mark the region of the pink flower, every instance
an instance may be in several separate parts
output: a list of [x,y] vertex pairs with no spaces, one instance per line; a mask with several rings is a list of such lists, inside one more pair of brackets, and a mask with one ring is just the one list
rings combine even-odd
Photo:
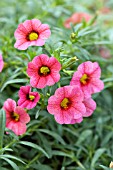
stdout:
[[56,58],[52,57],[49,58],[47,55],[43,54],[40,55],[35,57],[34,58],[31,63],[30,61],[28,64],[28,67],[27,72],[28,76],[30,76],[30,83],[32,87],[41,88],[43,88],[47,86],[47,85],[50,86],[54,85],[54,84],[60,80],[60,76],[59,72],[61,68],[61,64],[58,62]]
[[85,105],[82,103],[84,96],[82,92],[79,87],[75,86],[63,86],[65,87],[58,88],[55,93],[54,95],[49,98],[48,103],[47,109],[49,113],[54,115],[56,121],[60,124],[71,124],[73,123],[72,120],[77,119],[75,120],[81,121],[83,113],[84,115],[86,111]]
[[80,123],[83,121],[83,117],[87,117],[91,116],[95,109],[96,109],[96,105],[95,101],[91,98],[87,98],[89,99],[84,99],[84,101],[83,102],[86,108],[86,112],[81,115],[84,116],[78,119],[73,119],[71,122],[71,124]]
[[97,62],[91,63],[93,62],[88,61],[86,62],[85,62],[79,65],[77,70],[74,74],[70,83],[70,85],[76,85],[81,88],[82,92],[83,91],[85,99],[86,98],[90,98],[93,93],[99,92],[104,89],[104,84],[100,79],[101,74],[101,70]]
[[82,22],[82,20],[85,20],[87,22],[93,17],[89,14],[81,12],[77,12],[79,13],[75,13],[69,18],[64,22],[64,26],[67,28],[71,28],[70,25],[70,23],[73,23],[74,25],[78,23]]
[[26,122],[27,124],[30,120],[30,117],[29,116],[24,109],[18,106],[16,106],[16,102],[13,100],[9,98],[10,99],[7,99],[4,103],[3,109],[5,110],[6,114],[6,127],[11,130],[17,135],[21,135],[25,133],[26,131]]
[[31,87],[29,86],[21,86],[19,91],[19,95],[20,99],[18,101],[18,105],[22,107],[23,108],[31,109],[35,107],[40,98],[40,96],[38,92],[31,92]]
[[43,46],[45,43],[45,39],[50,38],[48,37],[52,34],[51,33],[49,26],[47,24],[43,24],[39,21],[41,20],[35,19],[31,19],[33,20],[27,20],[23,23],[19,24],[18,27],[15,32],[14,35],[17,40],[14,46],[16,48],[20,50],[24,50],[28,48],[30,46]]
[[4,66],[4,64],[3,59],[1,53],[0,56],[0,72],[1,72]]

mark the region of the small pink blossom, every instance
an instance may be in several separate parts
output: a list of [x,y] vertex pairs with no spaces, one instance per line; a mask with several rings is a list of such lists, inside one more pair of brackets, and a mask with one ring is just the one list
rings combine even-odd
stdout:
[[31,19],[33,20],[27,20],[23,23],[19,24],[18,27],[15,32],[14,35],[16,39],[16,43],[15,43],[14,47],[20,50],[24,50],[28,48],[30,46],[43,46],[45,43],[45,39],[49,38],[51,34],[51,32],[49,26],[47,24],[43,24],[39,21],[41,20],[35,19]]
[[35,107],[40,98],[40,96],[38,92],[31,92],[31,87],[29,86],[21,86],[19,92],[19,97],[20,97],[18,101],[18,106],[21,106],[23,108],[31,109]]
[[30,120],[30,117],[29,116],[24,109],[18,106],[16,106],[16,102],[13,100],[9,98],[10,99],[7,99],[4,103],[3,109],[5,110],[6,114],[6,127],[11,130],[17,135],[21,135],[25,133],[26,131],[26,122],[27,124]]
[[67,28],[71,28],[70,25],[70,23],[73,23],[74,25],[78,23],[82,22],[82,20],[85,20],[87,22],[93,17],[89,14],[81,12],[76,12],[78,13],[74,13],[70,18],[66,19],[65,23],[64,21],[64,26]]
[[54,85],[54,84],[60,80],[60,76],[59,72],[61,68],[61,65],[56,58],[52,57],[49,58],[47,55],[43,54],[40,55],[33,58],[32,62],[29,62],[28,64],[27,73],[30,78],[30,83],[32,87],[41,88],[43,88],[47,86],[47,85],[50,86]]
[[1,53],[0,56],[0,71],[1,73],[4,66],[4,64],[3,59]]
[[49,98],[48,103],[47,109],[49,113],[54,115],[56,122],[58,122],[60,124],[73,124],[73,120],[75,119],[80,122],[82,118],[82,115],[85,114],[86,110],[85,105],[82,103],[84,96],[82,92],[79,87],[75,86],[66,86],[59,88],[56,90],[54,95]]
[[81,88],[82,92],[83,91],[85,99],[86,98],[90,98],[91,96],[91,94],[99,92],[104,89],[104,84],[100,79],[101,74],[101,70],[97,62],[94,62],[94,63],[90,61],[86,61],[88,62],[85,62],[79,65],[77,70],[74,74],[70,83],[70,85],[76,85]]

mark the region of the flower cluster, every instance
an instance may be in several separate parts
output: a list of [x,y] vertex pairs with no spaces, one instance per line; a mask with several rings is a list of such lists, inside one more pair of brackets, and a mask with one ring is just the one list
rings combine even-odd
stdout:
[[[60,124],[73,124],[82,122],[83,117],[87,117],[91,115],[96,108],[96,102],[91,98],[91,94],[99,92],[104,88],[104,84],[100,79],[101,74],[101,70],[97,62],[88,61],[79,65],[71,80],[69,85],[56,89],[55,94],[48,99],[48,104],[47,109],[50,114],[54,115],[56,121]],[[58,60],[53,56],[50,57],[45,54],[41,54],[34,57],[33,60],[28,63],[27,69],[27,73],[30,78],[30,85],[21,86],[18,94],[19,98],[18,102],[18,106],[16,106],[16,102],[10,98],[6,100],[3,107],[6,113],[6,127],[13,131],[17,135],[23,135],[26,131],[26,123],[30,122],[30,117],[26,111],[35,107],[39,101],[41,97],[39,93],[35,90],[44,88],[47,86],[52,86],[60,80],[60,73],[59,73],[62,68],[62,66]],[[37,19],[33,19],[31,20],[27,20],[23,23],[19,24],[19,25],[14,34],[16,41],[14,47],[20,50],[24,50],[31,46],[41,46],[45,44],[45,39],[49,38],[51,32],[49,27],[47,24],[43,24]],[[0,60],[1,64],[0,71],[2,70],[3,66],[2,56],[0,56]],[[72,15],[71,21],[75,23],[75,18],[79,16]],[[85,14],[84,17],[88,21],[91,17]],[[81,21],[83,17],[82,14],[78,14],[82,17],[78,19]]]
[[71,81],[70,82],[70,86],[68,86],[62,87],[56,90],[55,95],[51,96],[48,101],[48,108],[47,106],[48,112],[49,112],[55,116],[55,119],[58,123],[63,124],[69,124],[80,123],[83,119],[83,117],[86,117],[91,116],[91,115],[96,108],[96,104],[94,100],[91,97],[92,94],[98,92],[100,92],[104,87],[104,86],[103,82],[99,79],[101,74],[101,70],[97,62],[91,63],[93,62],[88,61],[81,64],[80,64],[77,70],[74,74]]

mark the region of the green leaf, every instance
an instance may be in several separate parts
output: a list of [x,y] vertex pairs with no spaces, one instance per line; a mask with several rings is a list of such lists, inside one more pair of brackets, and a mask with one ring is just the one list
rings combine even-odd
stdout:
[[62,144],[65,145],[65,141],[56,133],[55,132],[53,133],[52,131],[45,129],[39,129],[39,131],[47,134],[53,137],[57,140]]
[[42,53],[47,54],[50,58],[51,56],[51,55],[47,49],[46,48],[42,48]]
[[14,170],[20,170],[16,164],[14,162],[7,158],[3,157],[0,158],[4,160],[7,162],[12,166]]
[[52,168],[47,165],[39,164],[37,164],[32,167],[36,168],[36,170],[52,170]]
[[102,170],[112,170],[112,168],[109,168],[105,166],[101,165],[99,166],[102,168],[104,169]]
[[29,146],[36,149],[40,151],[48,158],[49,158],[49,154],[48,156],[47,152],[45,152],[45,150],[38,145],[35,144],[31,142],[22,141],[18,142],[23,145]]
[[70,154],[60,151],[54,150],[53,152],[52,150],[52,155],[64,156],[65,157],[73,158],[73,156],[74,155]]
[[6,154],[2,155],[0,155],[0,159],[1,157],[4,158],[2,157],[7,158],[8,158],[16,160],[24,164],[27,164],[25,162],[18,158],[14,156]]
[[3,140],[4,133],[5,129],[5,124],[6,120],[5,116],[5,112],[2,108],[0,111],[0,150],[2,148]]
[[84,130],[81,134],[79,138],[78,139],[77,144],[80,144],[88,138],[88,136],[91,136],[92,135],[92,131],[90,130]]
[[100,148],[97,150],[96,151],[93,158],[91,163],[91,167],[94,167],[95,165],[95,164],[99,158],[106,150],[105,148]]
[[26,79],[15,79],[13,80],[9,80],[5,82],[1,88],[0,92],[1,91],[2,92],[7,86],[7,85],[15,83],[25,83],[29,81]]

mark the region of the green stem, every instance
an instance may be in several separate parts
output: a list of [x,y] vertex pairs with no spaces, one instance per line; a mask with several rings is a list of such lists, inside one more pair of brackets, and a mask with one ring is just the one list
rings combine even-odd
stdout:
[[40,153],[34,157],[26,166],[24,169],[28,169],[32,163],[33,164],[41,155],[41,153]]

